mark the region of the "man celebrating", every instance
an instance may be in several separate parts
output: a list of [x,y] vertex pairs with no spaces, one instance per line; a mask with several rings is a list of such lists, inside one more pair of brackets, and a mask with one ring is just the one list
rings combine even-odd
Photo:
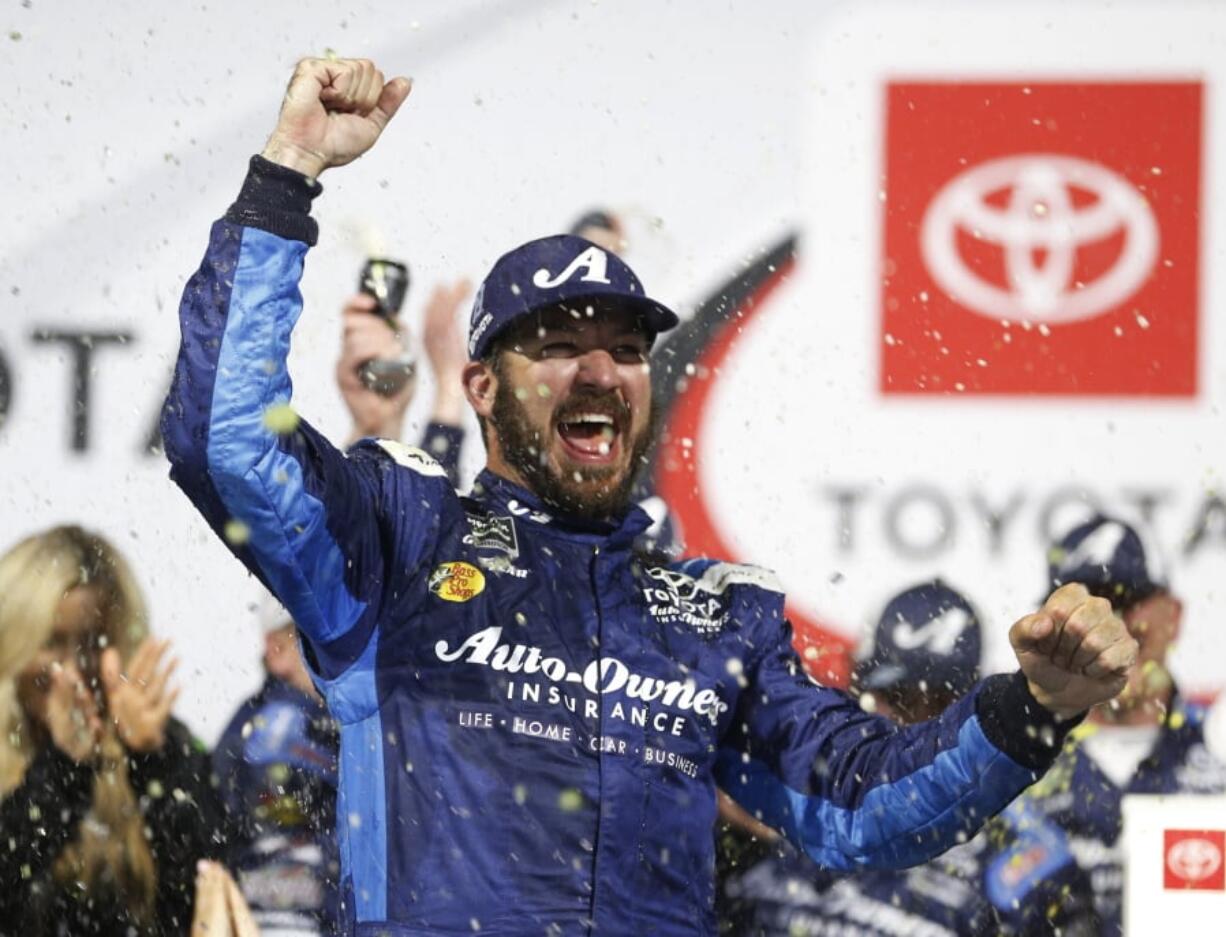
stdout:
[[308,212],[323,170],[352,161],[372,146],[410,91],[404,78],[387,82],[369,61],[305,60],[293,74],[276,128],[184,293],[180,357],[162,421],[173,477],[245,564],[279,596],[305,636],[308,660],[341,732],[338,814],[345,917],[357,934],[713,934],[712,838],[715,752],[724,747],[766,767],[808,806],[795,822],[809,839],[824,839],[830,864],[909,864],[934,855],[995,812],[1045,769],[1074,717],[1122,688],[1137,649],[1107,605],[1075,584],[1060,590],[1010,632],[1022,672],[990,678],[932,722],[900,729],[802,676],[774,580],[761,570],[706,561],[664,566],[631,548],[649,518],[627,504],[631,483],[651,434],[650,345],[677,317],[650,298],[619,257],[568,234],[530,242],[500,258],[475,298],[463,388],[482,425],[489,460],[470,498],[456,495],[439,466],[422,452],[386,441],[365,441],[344,456],[288,408],[287,344],[302,303],[297,284],[317,227]]

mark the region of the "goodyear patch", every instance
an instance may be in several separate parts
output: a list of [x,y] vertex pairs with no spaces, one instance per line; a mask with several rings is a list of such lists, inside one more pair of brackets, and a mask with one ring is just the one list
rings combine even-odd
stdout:
[[453,602],[467,602],[485,589],[485,576],[477,567],[465,562],[456,561],[441,564],[431,573],[428,583],[429,590],[443,600]]

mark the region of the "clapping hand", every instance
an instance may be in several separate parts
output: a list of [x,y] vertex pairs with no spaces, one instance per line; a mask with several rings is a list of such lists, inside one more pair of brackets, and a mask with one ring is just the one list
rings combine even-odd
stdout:
[[102,653],[101,676],[107,700],[108,714],[125,746],[132,752],[149,752],[159,750],[165,742],[165,729],[172,708],[179,695],[179,689],[169,684],[178,663],[177,659],[165,660],[171,642],[156,640],[150,637],[142,642],[125,668],[116,649],[108,648]]
[[53,744],[72,760],[79,763],[92,759],[100,736],[102,724],[93,698],[76,666],[70,663],[51,662],[46,672],[45,690],[33,707],[32,717],[46,728]]
[[196,892],[191,937],[257,937],[258,930],[246,902],[228,870],[217,862],[202,860],[197,864]]

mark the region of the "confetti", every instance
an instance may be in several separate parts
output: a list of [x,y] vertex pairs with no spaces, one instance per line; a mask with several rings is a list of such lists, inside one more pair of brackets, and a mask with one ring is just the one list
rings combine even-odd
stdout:
[[274,404],[265,410],[263,416],[263,425],[270,431],[279,435],[287,435],[292,433],[297,429],[300,419],[298,415],[289,404]]
[[240,520],[232,518],[225,523],[223,530],[223,535],[227,543],[236,547],[246,544],[250,538],[250,530],[248,526]]

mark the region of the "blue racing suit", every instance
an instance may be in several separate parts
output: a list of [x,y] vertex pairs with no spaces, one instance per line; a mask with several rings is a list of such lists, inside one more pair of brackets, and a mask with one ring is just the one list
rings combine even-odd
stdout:
[[284,681],[268,676],[259,692],[243,703],[225,728],[212,757],[231,827],[227,863],[233,870],[262,933],[334,933],[336,929],[336,883],[339,871],[335,832],[335,807],[337,779],[335,725],[321,702]]
[[340,731],[338,822],[344,917],[358,935],[712,934],[715,760],[720,748],[745,755],[721,780],[734,789],[760,764],[807,805],[793,820],[832,866],[915,864],[941,851],[1019,794],[1054,758],[1052,720],[1034,701],[1019,674],[989,678],[934,722],[904,729],[864,712],[845,694],[810,682],[791,648],[783,597],[770,574],[754,568],[706,561],[660,562],[631,548],[650,520],[638,507],[606,524],[558,516],[530,492],[485,471],[469,497],[458,496],[435,461],[419,450],[386,441],[365,441],[344,455],[290,410],[286,353],[301,304],[298,282],[316,229],[308,209],[319,185],[256,157],[238,200],[213,229],[205,260],[186,286],[181,312],[182,344],[162,426],[173,477],[239,558],[279,597],[305,636],[307,657]]

